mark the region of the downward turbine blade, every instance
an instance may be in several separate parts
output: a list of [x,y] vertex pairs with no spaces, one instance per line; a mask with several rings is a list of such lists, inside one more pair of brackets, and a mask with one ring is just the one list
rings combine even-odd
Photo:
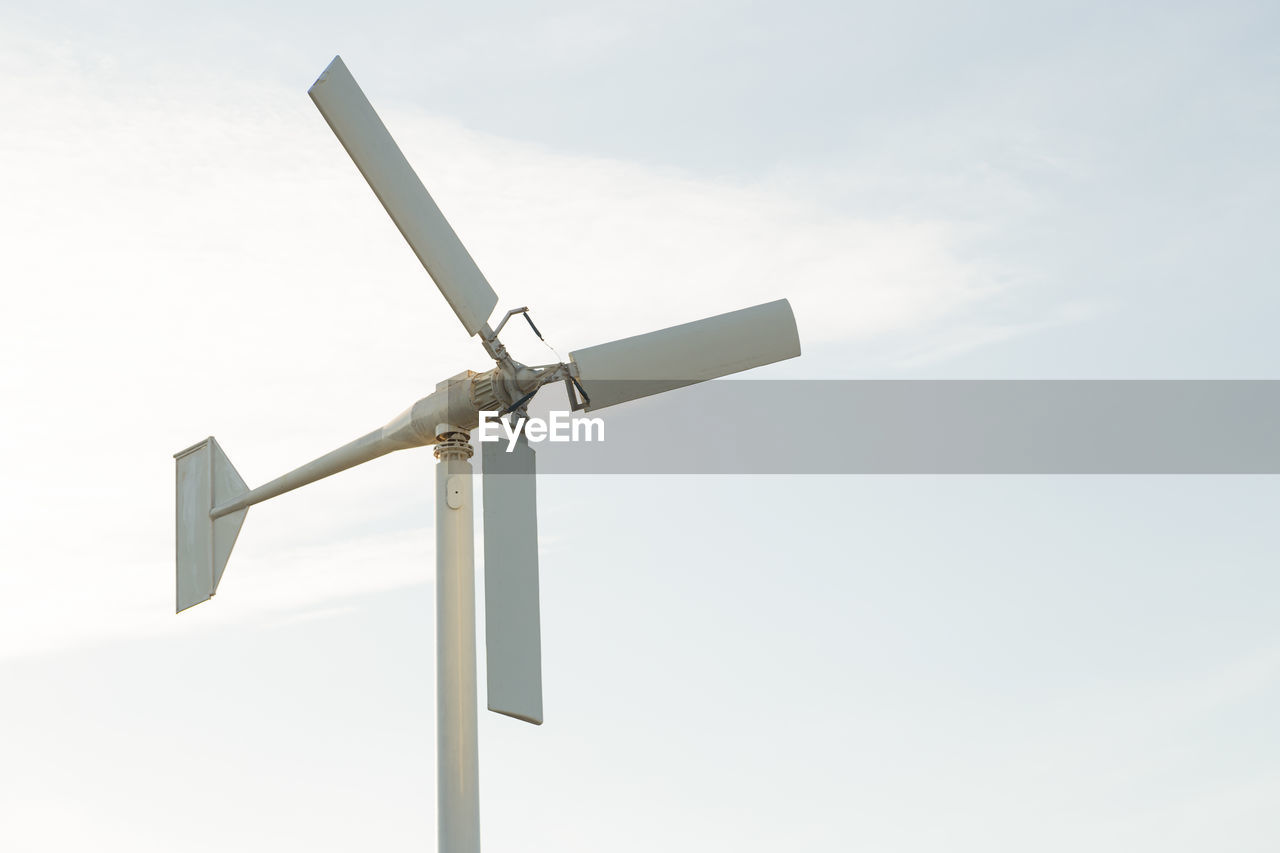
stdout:
[[506,443],[482,442],[484,552],[488,709],[539,725],[543,720],[541,668],[538,555],[535,472],[535,454],[522,434],[508,453]]
[[471,336],[487,322],[497,302],[497,296],[421,182],[340,57],[336,57],[308,91],[319,110]]
[[784,299],[572,352],[569,359],[576,364],[580,382],[590,400],[585,409],[590,411],[798,356],[801,352],[794,316],[788,301]]

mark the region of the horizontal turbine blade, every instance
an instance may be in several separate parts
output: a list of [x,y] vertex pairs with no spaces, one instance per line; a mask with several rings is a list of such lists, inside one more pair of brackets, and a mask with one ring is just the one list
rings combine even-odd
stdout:
[[476,334],[488,319],[497,301],[497,296],[421,182],[340,57],[336,57],[308,91],[319,110],[471,336]]
[[536,510],[535,454],[522,433],[509,453],[505,443],[482,442],[484,536],[484,567],[488,704],[490,710],[536,724],[543,723],[541,664],[538,544]]
[[788,301],[784,299],[572,352],[569,359],[576,364],[578,378],[590,401],[585,407],[587,412],[798,356],[802,354],[794,316]]

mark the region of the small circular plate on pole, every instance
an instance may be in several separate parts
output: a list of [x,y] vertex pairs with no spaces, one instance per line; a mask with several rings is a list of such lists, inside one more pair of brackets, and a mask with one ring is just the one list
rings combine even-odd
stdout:
[[446,493],[447,505],[452,509],[459,509],[463,506],[464,500],[464,477],[457,475],[449,477],[446,486]]

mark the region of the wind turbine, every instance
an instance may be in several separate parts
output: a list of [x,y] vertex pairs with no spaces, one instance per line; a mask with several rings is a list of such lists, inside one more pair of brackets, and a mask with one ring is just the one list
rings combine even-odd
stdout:
[[[522,419],[533,396],[547,383],[564,382],[573,411],[594,411],[653,394],[798,356],[801,349],[790,303],[781,300],[571,352],[567,363],[528,366],[513,359],[497,336],[509,319],[528,308],[510,310],[494,329],[487,323],[499,299],[421,182],[339,56],[335,57],[308,93],[469,334],[477,337],[495,366],[483,372],[463,371],[438,383],[435,390],[379,428],[257,488],[249,489],[213,436],[176,454],[176,607],[179,612],[214,596],[249,506],[397,450],[434,444],[436,459],[438,811],[439,849],[443,853],[476,853],[479,849],[473,507],[470,431],[478,426],[482,410]],[[490,710],[538,725],[543,721],[538,584],[535,454],[523,434],[511,451],[483,442],[487,697]]]

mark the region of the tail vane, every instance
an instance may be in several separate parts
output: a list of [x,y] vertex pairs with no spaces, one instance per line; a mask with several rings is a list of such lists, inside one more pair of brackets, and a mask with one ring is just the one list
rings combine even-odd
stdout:
[[214,438],[210,437],[175,455],[177,500],[176,527],[176,611],[181,611],[209,599],[214,595],[247,512],[247,508],[213,519],[210,514],[213,507],[248,491],[247,486]]

